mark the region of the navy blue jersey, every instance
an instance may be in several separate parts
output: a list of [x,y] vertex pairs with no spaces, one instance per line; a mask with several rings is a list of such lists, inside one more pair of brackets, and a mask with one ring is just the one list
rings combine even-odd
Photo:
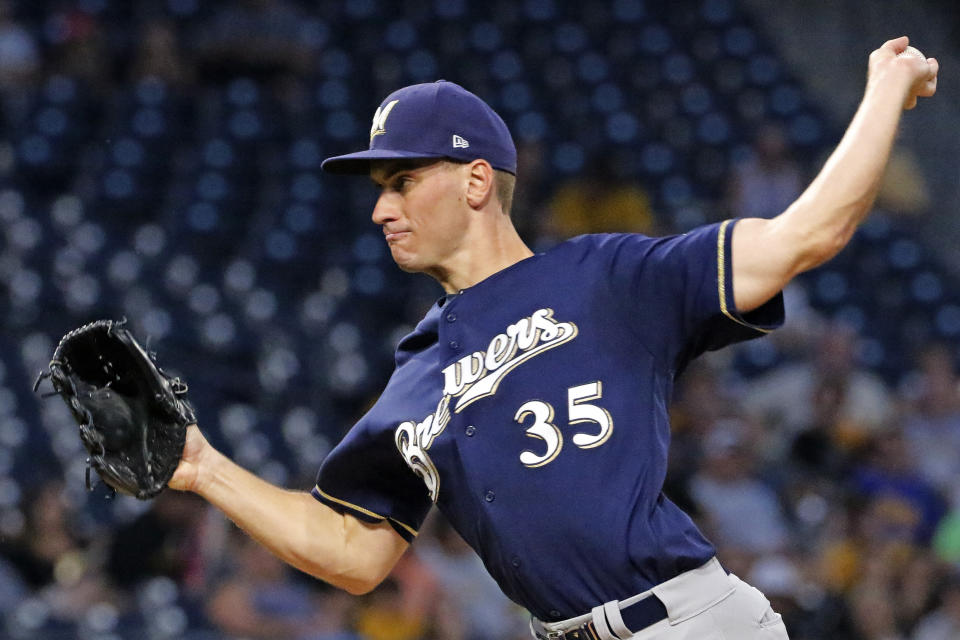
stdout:
[[411,540],[434,502],[477,553],[507,595],[542,620],[557,620],[583,614],[600,603],[633,595],[706,562],[716,552],[687,515],[662,494],[670,436],[668,406],[676,375],[699,353],[766,333],[784,320],[781,296],[743,317],[733,304],[730,244],[732,225],[729,221],[665,239],[622,234],[582,236],[510,266],[457,295],[440,300],[397,349],[396,368],[381,398],[323,462],[313,494],[324,503],[369,521],[386,520]]

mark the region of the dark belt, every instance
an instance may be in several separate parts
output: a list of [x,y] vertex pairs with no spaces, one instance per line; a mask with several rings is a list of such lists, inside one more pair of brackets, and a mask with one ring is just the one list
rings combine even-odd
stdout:
[[[660,621],[667,618],[668,614],[665,606],[655,595],[651,595],[633,604],[620,609],[621,616],[625,625],[635,634]],[[546,634],[534,629],[535,636],[541,640],[601,640],[592,620],[575,628],[564,631],[547,631]]]

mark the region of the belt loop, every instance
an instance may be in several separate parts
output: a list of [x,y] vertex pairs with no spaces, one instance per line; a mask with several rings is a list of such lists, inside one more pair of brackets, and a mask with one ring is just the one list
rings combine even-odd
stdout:
[[564,632],[560,631],[551,631],[545,628],[539,620],[532,616],[529,624],[532,633],[536,638],[544,640],[562,640],[565,636]]
[[604,605],[598,605],[591,610],[592,620],[596,633],[600,640],[620,640],[619,636],[615,635],[609,628],[604,611]]
[[629,629],[625,624],[620,613],[620,603],[617,601],[611,601],[604,604],[603,608],[607,622],[614,633],[623,640],[627,640],[633,636],[634,632]]

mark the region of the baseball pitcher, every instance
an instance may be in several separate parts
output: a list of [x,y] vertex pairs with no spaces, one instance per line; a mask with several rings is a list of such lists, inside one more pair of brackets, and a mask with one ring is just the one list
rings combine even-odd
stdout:
[[906,52],[907,37],[888,41],[871,54],[865,95],[843,138],[813,183],[777,218],[727,220],[672,237],[613,234],[580,236],[536,255],[519,238],[509,214],[518,156],[504,121],[480,99],[454,83],[442,81],[405,87],[386,97],[373,117],[368,150],[325,160],[325,171],[369,174],[381,192],[371,215],[400,269],[433,276],[446,292],[396,349],[396,368],[378,401],[323,462],[312,493],[280,490],[240,468],[210,446],[196,426],[189,427],[182,460],[169,486],[201,494],[282,559],[353,594],[371,591],[388,573],[415,537],[428,512],[436,506],[476,551],[506,594],[532,613],[531,631],[537,638],[580,640],[787,639],[783,622],[759,591],[729,574],[693,521],[662,493],[670,435],[667,409],[676,377],[702,352],[766,334],[784,322],[781,290],[796,275],[826,262],[844,247],[872,205],[903,111],[936,91],[938,62]]

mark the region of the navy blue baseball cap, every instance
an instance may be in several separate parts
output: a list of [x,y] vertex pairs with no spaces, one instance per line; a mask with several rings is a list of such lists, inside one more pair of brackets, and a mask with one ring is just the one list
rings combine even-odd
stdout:
[[369,150],[328,158],[321,165],[327,172],[345,174],[368,174],[371,160],[441,158],[467,162],[477,159],[485,159],[493,168],[515,174],[517,161],[516,149],[506,124],[494,110],[477,96],[455,83],[440,80],[435,82],[412,85],[400,89],[387,96],[375,112],[370,132]]

